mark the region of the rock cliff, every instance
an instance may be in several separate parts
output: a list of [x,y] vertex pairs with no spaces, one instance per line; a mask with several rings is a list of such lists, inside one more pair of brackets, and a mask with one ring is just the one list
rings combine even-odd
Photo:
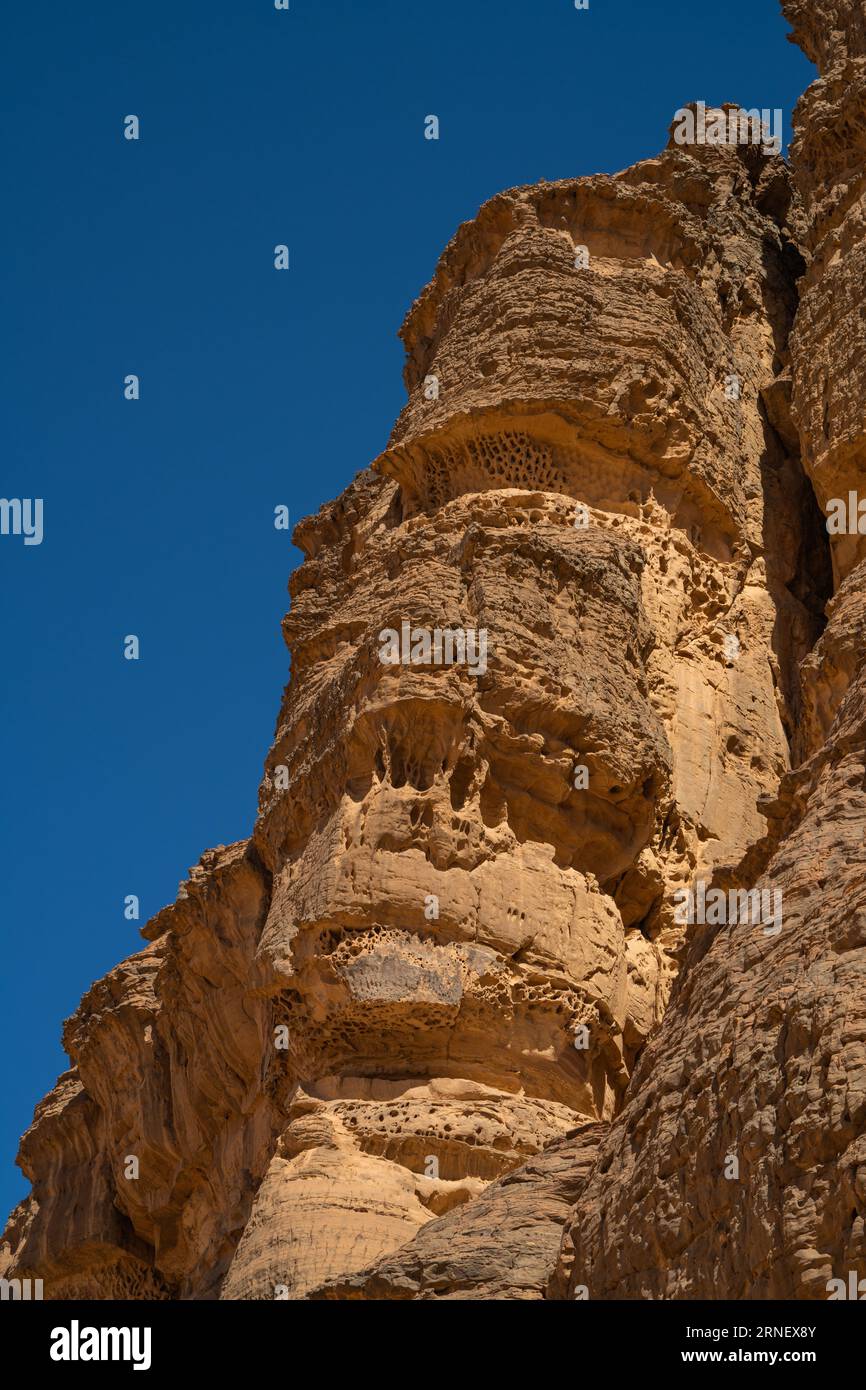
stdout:
[[[822,73],[800,103],[789,163],[759,143],[679,144],[620,173],[519,188],[496,196],[457,232],[403,326],[408,399],[383,456],[294,534],[303,554],[283,627],[292,662],[250,840],[206,853],[172,904],[145,927],[146,947],[92,987],[64,1031],[71,1066],[37,1110],[18,1157],[33,1192],[12,1214],[0,1251],[0,1274],[43,1278],[47,1297],[197,1299],[825,1298],[828,1279],[866,1270],[866,551],[860,533],[827,536],[826,509],[858,487],[864,460],[864,122],[866,31],[862,4],[786,0],[795,35]],[[713,891],[731,904],[774,904],[772,914],[695,911]]]

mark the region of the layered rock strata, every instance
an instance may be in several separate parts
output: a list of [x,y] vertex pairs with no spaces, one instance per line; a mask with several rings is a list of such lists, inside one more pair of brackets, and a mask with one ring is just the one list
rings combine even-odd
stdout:
[[[693,925],[687,935],[682,970],[665,1020],[640,1057],[625,1099],[567,1221],[559,1259],[544,1292],[548,1298],[634,1298],[825,1299],[866,1278],[866,994],[863,963],[866,944],[866,679],[866,573],[862,534],[856,522],[832,540],[836,592],[828,607],[829,626],[801,666],[801,716],[793,743],[796,766],[782,778],[778,794],[761,802],[768,830],[733,867],[718,866],[713,882],[726,891],[768,887],[784,904],[779,933],[747,921]],[[858,347],[863,335],[863,245],[862,76],[866,53],[863,5],[789,2],[786,7],[800,42],[822,71],[798,107],[792,156],[806,264],[788,368],[762,392],[769,416],[786,442],[802,439],[804,463],[823,509],[862,495],[864,403]],[[386,1265],[382,1262],[346,1286],[376,1297]],[[399,1254],[402,1269],[412,1268],[409,1245]]]

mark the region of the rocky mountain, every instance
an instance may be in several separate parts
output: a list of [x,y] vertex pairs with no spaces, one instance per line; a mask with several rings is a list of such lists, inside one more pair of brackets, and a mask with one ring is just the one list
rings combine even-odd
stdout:
[[33,1192],[12,1214],[0,1250],[0,1274],[44,1279],[46,1297],[172,1299],[826,1298],[830,1279],[866,1276],[866,523],[856,527],[866,439],[866,17],[862,0],[785,0],[795,37],[822,73],[800,102],[787,163],[735,105],[689,116],[727,135],[685,142],[676,122],[663,152],[618,174],[545,183],[500,193],[459,229],[404,323],[406,404],[383,455],[294,535],[306,558],[291,580],[285,635],[292,662],[250,840],[206,852],[170,905],[144,928],[147,946],[91,988],[63,1033],[71,1067],[37,1109],[18,1156]]

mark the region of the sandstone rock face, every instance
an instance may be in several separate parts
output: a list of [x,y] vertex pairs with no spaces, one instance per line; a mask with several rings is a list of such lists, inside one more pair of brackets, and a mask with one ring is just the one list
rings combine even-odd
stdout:
[[690,944],[680,984],[660,1030],[649,1043],[633,1078],[629,1102],[601,1149],[598,1165],[570,1220],[564,1246],[566,1297],[583,1285],[593,1298],[827,1298],[829,1279],[866,1274],[866,997],[863,984],[866,937],[866,673],[862,665],[843,691],[834,648],[866,639],[865,575],[858,570],[843,587],[810,667],[817,685],[832,676],[834,716],[828,740],[797,772],[787,776],[772,810],[771,833],[742,866],[740,883],[768,885],[784,894],[784,929],[774,938],[750,923],[703,928]]
[[[818,598],[799,562],[812,537],[800,468],[763,416],[760,391],[783,371],[798,255],[778,220],[784,168],[758,151],[703,149],[698,157],[673,149],[617,179],[584,180],[501,195],[456,237],[405,326],[410,400],[376,472],[298,533],[308,559],[295,578],[286,630],[294,666],[263,788],[256,844],[274,882],[271,906],[257,954],[257,983],[291,1033],[290,1058],[306,1094],[326,1108],[305,1140],[304,1158],[273,1166],[223,1292],[261,1297],[291,1263],[290,1297],[310,1293],[317,1260],[322,1279],[410,1241],[405,1222],[424,1227],[411,1246],[429,1247],[423,1201],[401,1178],[394,1211],[365,1206],[352,1220],[352,1252],[308,1253],[316,1231],[341,1228],[340,1211],[352,1200],[326,1172],[352,1171],[328,1146],[354,1144],[418,1174],[432,1157],[442,1179],[493,1178],[531,1151],[518,1129],[503,1140],[499,1167],[445,1145],[437,1110],[424,1094],[430,1076],[490,1088],[490,1113],[511,1119],[507,1096],[518,1095],[536,1133],[538,1108],[564,1134],[577,1120],[608,1121],[616,1112],[635,1057],[663,1012],[682,936],[672,911],[675,888],[740,856],[765,827],[755,802],[778,789],[800,700],[796,663],[814,643]],[[404,627],[411,638],[436,628],[487,634],[485,665],[381,662],[382,635]],[[303,1271],[273,1233],[307,1231]],[[578,228],[591,257],[576,265]],[[394,1139],[381,1135],[391,1099]],[[742,383],[738,399],[724,394],[732,375]],[[367,1100],[376,1077],[380,1112]],[[302,1179],[314,1167],[321,1191]]]
[[416,1237],[367,1270],[308,1293],[310,1300],[419,1300],[472,1301],[505,1300],[538,1301],[548,1295],[548,1282],[559,1251],[562,1227],[589,1174],[605,1127],[599,1124],[589,1124],[550,1144],[539,1156],[489,1186],[481,1196],[424,1227]]
[[[832,499],[848,500],[850,490],[862,494],[866,455],[863,406],[866,398],[866,315],[862,290],[866,279],[866,10],[853,0],[804,4],[791,0],[783,6],[795,26],[795,37],[822,73],[802,98],[795,113],[795,139],[790,150],[793,169],[808,220],[809,267],[803,281],[792,346],[794,362],[794,415],[802,437],[803,455],[822,508]],[[834,567],[839,579],[866,557],[866,516],[862,528],[833,537]]]
[[[866,1077],[861,953],[866,943],[864,816],[866,557],[840,540],[829,623],[830,553],[819,502],[856,474],[863,406],[856,369],[842,386],[829,367],[839,345],[832,288],[857,278],[859,174],[852,154],[810,155],[810,111],[860,59],[862,32],[843,5],[791,6],[792,19],[830,68],[802,105],[795,172],[756,145],[678,146],[619,174],[516,189],[495,198],[458,231],[404,325],[408,400],[383,456],[294,534],[306,560],[292,577],[285,635],[293,659],[250,841],[209,852],[144,934],[150,944],[92,988],[64,1033],[72,1067],[38,1109],[19,1156],[34,1192],[13,1214],[0,1251],[0,1273],[44,1278],[47,1297],[401,1299],[810,1296],[863,1258]],[[687,925],[677,903],[697,882],[783,892],[784,924]]]
[[[569,1221],[559,1274],[564,1297],[583,1284],[594,1297],[827,1299],[834,1279],[866,1276],[866,668],[866,553],[861,535],[833,537],[837,592],[829,606],[827,629],[802,667],[803,711],[798,768],[782,779],[779,795],[766,805],[769,831],[724,882],[748,887],[767,884],[784,895],[784,929],[772,939],[747,924],[703,929],[690,942],[672,1006],[632,1077],[629,1101],[603,1146],[599,1162]],[[809,261],[792,339],[793,413],[802,438],[804,462],[821,504],[863,489],[866,386],[862,365],[864,264],[862,87],[866,56],[866,26],[862,4],[785,3],[801,43],[823,73],[798,106],[792,162],[807,218]]]
[[152,943],[91,988],[65,1029],[64,1044],[74,1065],[37,1109],[32,1126],[22,1140],[19,1162],[33,1184],[33,1193],[15,1212],[6,1235],[6,1265],[39,1271],[48,1298],[209,1297],[217,1290],[249,1213],[254,1186],[267,1168],[274,1125],[262,1079],[262,1056],[268,1045],[266,1005],[249,994],[249,963],[261,930],[268,893],[267,877],[249,843],[207,853],[171,906],[144,928]]

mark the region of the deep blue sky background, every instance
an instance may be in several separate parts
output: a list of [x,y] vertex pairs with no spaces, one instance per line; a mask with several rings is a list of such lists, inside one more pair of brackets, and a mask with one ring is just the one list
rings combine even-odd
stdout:
[[[501,187],[620,168],[662,148],[675,108],[695,98],[786,110],[815,75],[789,42],[776,0],[596,0],[582,13],[568,0],[291,0],[290,12],[276,12],[272,0],[44,0],[6,8],[2,33],[3,317],[11,350],[2,373],[3,421],[0,496],[45,498],[45,540],[38,548],[0,536],[1,637],[4,672],[0,752],[4,822],[0,890],[2,933],[0,1219],[28,1188],[12,1161],[35,1104],[66,1065],[59,1028],[92,981],[143,944],[122,910],[125,894],[140,895],[143,920],[175,897],[178,882],[204,849],[250,833],[259,779],[289,665],[279,632],[288,575],[300,560],[286,533],[273,530],[273,507],[287,504],[295,521],[337,493],[381,450],[404,399],[397,328],[456,226]],[[141,375],[142,400],[123,401],[123,377]],[[122,659],[124,634],[141,636],[141,661]],[[141,117],[140,142],[123,140],[123,116]],[[273,247],[289,244],[292,269],[273,270]],[[439,143],[422,138],[425,115],[441,118]]]

